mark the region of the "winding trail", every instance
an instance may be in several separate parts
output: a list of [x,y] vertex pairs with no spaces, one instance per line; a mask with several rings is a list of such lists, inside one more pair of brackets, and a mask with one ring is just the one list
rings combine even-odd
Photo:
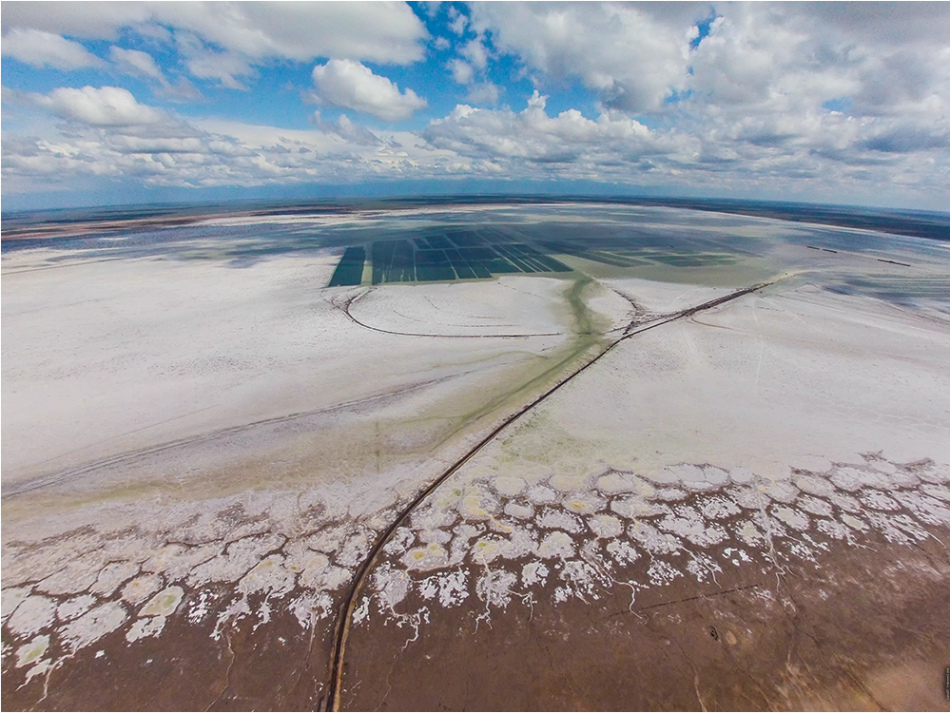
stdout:
[[[783,277],[771,281],[740,289],[723,296],[657,319],[644,325],[638,325],[634,319],[625,329],[624,334],[609,344],[595,356],[529,403],[505,419],[481,440],[417,495],[379,537],[357,570],[353,584],[341,603],[334,629],[334,639],[330,658],[329,685],[326,695],[320,700],[320,710],[340,711],[343,678],[346,666],[346,646],[355,605],[367,577],[381,551],[393,534],[426,498],[508,427],[597,362],[622,342],[637,335],[734,300],[776,283]],[[343,309],[353,321],[358,321],[349,314],[348,307],[358,296],[348,299]],[[406,335],[411,336],[440,336],[436,335]],[[363,325],[376,331],[381,330]]]

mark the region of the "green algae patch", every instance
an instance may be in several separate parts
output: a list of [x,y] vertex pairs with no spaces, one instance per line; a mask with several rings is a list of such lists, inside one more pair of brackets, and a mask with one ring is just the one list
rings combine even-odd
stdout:
[[151,600],[140,610],[139,616],[169,616],[177,609],[183,597],[184,593],[182,588],[177,586],[171,586],[153,596]]

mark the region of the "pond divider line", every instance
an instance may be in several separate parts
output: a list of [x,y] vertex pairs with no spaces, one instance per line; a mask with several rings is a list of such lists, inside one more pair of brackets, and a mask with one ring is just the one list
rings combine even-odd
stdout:
[[629,332],[615,340],[589,361],[545,392],[504,420],[413,499],[375,542],[364,560],[357,569],[353,584],[343,601],[334,628],[333,647],[330,658],[329,687],[325,695],[320,698],[319,710],[340,711],[342,682],[345,666],[344,658],[349,631],[356,600],[377,557],[394,533],[426,498],[509,426],[589,368],[622,342],[637,335],[678,320],[715,307],[760,290],[779,281],[773,280],[735,291],[723,296],[680,311]]

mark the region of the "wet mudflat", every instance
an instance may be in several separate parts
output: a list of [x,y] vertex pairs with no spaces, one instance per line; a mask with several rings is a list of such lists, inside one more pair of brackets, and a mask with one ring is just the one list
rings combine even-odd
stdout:
[[942,710],[945,703],[942,680],[947,652],[950,559],[944,546],[932,539],[913,551],[871,536],[860,547],[832,545],[818,564],[800,561],[777,569],[754,566],[730,569],[704,584],[680,579],[658,590],[640,592],[631,608],[629,587],[616,585],[561,604],[554,598],[558,573],[529,603],[514,597],[507,607],[494,609],[489,618],[480,600],[444,610],[415,593],[395,609],[427,609],[417,631],[396,619],[354,630],[342,708],[354,710],[815,710]]

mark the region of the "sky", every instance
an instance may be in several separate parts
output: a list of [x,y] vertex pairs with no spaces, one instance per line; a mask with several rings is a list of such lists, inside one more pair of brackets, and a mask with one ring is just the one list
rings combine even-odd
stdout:
[[93,2],[5,2],[2,12],[2,209],[176,201],[461,193],[552,193],[747,198],[947,210],[950,179],[950,3],[629,3]]

